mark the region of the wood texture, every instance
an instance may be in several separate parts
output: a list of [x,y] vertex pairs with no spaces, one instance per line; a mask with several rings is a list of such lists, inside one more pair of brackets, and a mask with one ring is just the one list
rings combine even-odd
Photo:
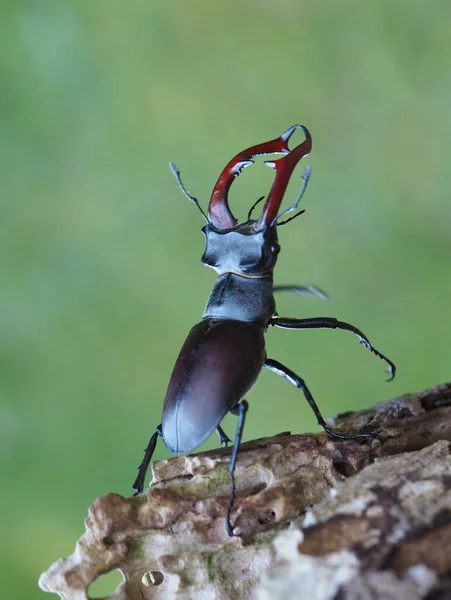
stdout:
[[41,577],[39,586],[68,600],[88,599],[89,584],[103,573],[119,568],[125,580],[108,600],[143,600],[158,599],[197,600],[292,599],[324,600],[409,599],[445,600],[451,593],[451,383],[383,402],[359,413],[347,413],[328,421],[332,426],[348,431],[364,429],[378,433],[379,440],[359,441],[339,441],[324,435],[279,435],[242,444],[236,472],[238,495],[232,518],[237,536],[230,539],[223,524],[230,490],[228,471],[230,448],[186,456],[181,456],[154,463],[152,485],[142,496],[126,498],[111,493],[97,499],[89,509],[85,532],[78,542],[74,554],[53,564]]

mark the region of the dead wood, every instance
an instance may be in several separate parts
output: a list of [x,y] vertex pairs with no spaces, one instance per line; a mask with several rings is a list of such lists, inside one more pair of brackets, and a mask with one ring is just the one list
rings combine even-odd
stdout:
[[125,579],[109,600],[141,600],[160,599],[195,600],[292,599],[322,600],[411,599],[444,600],[451,596],[451,383],[383,402],[365,411],[343,414],[329,422],[338,429],[375,431],[380,439],[367,441],[339,441],[322,434],[298,435],[283,434],[246,443],[240,449],[236,475],[238,495],[232,518],[237,538],[227,536],[224,520],[230,490],[228,468],[231,450],[223,449],[153,463],[153,483],[142,496],[127,498],[112,493],[96,499],[89,510],[85,532],[78,542],[74,554],[53,564],[41,577],[39,586],[68,600],[87,600],[89,584],[103,573],[119,568]]

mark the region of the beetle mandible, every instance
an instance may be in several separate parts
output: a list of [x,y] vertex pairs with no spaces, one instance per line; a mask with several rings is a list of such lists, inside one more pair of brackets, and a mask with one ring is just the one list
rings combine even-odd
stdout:
[[[395,364],[374,348],[364,333],[352,325],[330,317],[297,319],[279,316],[275,309],[274,292],[288,290],[301,294],[311,294],[324,298],[324,293],[311,286],[273,286],[273,272],[279,251],[277,228],[302,214],[302,209],[282,222],[281,217],[296,210],[305,191],[310,174],[310,167],[304,168],[300,192],[288,209],[278,212],[290,178],[298,162],[311,152],[312,138],[305,126],[294,125],[276,139],[250,147],[236,155],[226,166],[215,184],[206,215],[195,197],[191,196],[182,183],[178,169],[171,163],[171,168],[184,195],[198,207],[207,223],[202,230],[207,240],[202,262],[216,270],[218,275],[200,322],[191,329],[174,366],[164,401],[162,421],[149,441],[134,486],[136,494],[142,493],[147,471],[159,436],[172,453],[186,454],[197,448],[216,430],[224,447],[230,440],[219,425],[228,411],[238,416],[237,428],[229,468],[231,492],[226,515],[226,527],[230,536],[234,535],[231,519],[231,513],[236,495],[235,470],[248,404],[243,398],[253,385],[263,367],[280,375],[300,389],[316,416],[318,422],[328,434],[341,439],[353,439],[363,437],[378,437],[371,433],[343,434],[329,428],[304,380],[278,361],[266,356],[264,336],[267,328],[273,326],[288,329],[341,329],[356,334],[368,350],[388,364],[389,381],[395,376]],[[247,222],[239,223],[228,206],[228,193],[233,181],[245,167],[253,164],[253,157],[264,154],[284,154],[282,158],[264,163],[275,170],[275,178],[258,219],[251,219],[253,208],[265,198],[261,198],[250,208]],[[288,145],[289,140],[297,128],[303,131],[305,140],[290,151]]]

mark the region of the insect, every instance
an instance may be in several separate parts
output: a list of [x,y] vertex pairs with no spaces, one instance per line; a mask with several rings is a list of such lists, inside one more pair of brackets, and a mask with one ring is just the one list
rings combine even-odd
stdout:
[[[226,527],[230,536],[234,536],[231,515],[236,495],[235,470],[248,404],[244,397],[254,384],[263,367],[283,377],[301,391],[314,412],[319,423],[328,434],[340,439],[373,438],[372,433],[342,434],[329,428],[304,380],[280,362],[266,356],[264,335],[268,327],[302,330],[322,328],[344,330],[355,334],[369,351],[388,364],[389,381],[395,376],[395,365],[371,345],[364,333],[351,324],[329,317],[299,319],[279,316],[275,308],[274,292],[290,290],[300,294],[312,294],[324,298],[322,291],[310,286],[273,286],[273,272],[280,249],[278,242],[277,228],[298,217],[304,209],[285,219],[281,219],[298,208],[310,175],[310,166],[302,172],[300,192],[294,202],[285,210],[279,211],[290,178],[298,162],[311,152],[312,138],[305,126],[294,125],[277,138],[248,148],[238,154],[227,164],[215,184],[206,214],[195,197],[185,189],[176,166],[171,163],[171,168],[184,195],[197,206],[206,221],[203,231],[206,241],[202,262],[217,271],[217,278],[200,322],[191,329],[175,364],[164,401],[162,421],[150,439],[133,486],[136,494],[142,493],[147,471],[159,436],[172,453],[186,454],[197,448],[216,430],[223,446],[231,442],[219,424],[228,412],[238,416],[236,433],[229,468],[231,491],[226,517]],[[265,198],[260,198],[249,210],[247,222],[239,223],[229,208],[228,193],[232,183],[242,170],[253,163],[253,157],[264,154],[283,154],[282,158],[264,163],[275,170],[275,179],[258,218],[251,219],[253,210]],[[297,128],[303,131],[305,140],[290,151],[287,143]]]

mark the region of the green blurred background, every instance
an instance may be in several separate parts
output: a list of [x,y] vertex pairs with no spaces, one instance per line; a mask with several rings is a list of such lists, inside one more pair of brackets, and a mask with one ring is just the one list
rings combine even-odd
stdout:
[[[0,11],[1,119],[0,323],[1,327],[0,470],[2,597],[32,600],[47,597],[36,587],[39,574],[58,558],[71,553],[92,499],[111,490],[128,496],[147,439],[160,421],[162,400],[175,358],[191,326],[200,318],[215,275],[199,263],[203,249],[202,216],[181,194],[167,166],[171,159],[180,167],[185,185],[206,206],[213,184],[226,162],[242,148],[275,137],[295,122],[307,125],[313,134],[312,177],[304,201],[307,213],[280,231],[282,248],[275,282],[316,284],[332,296],[329,302],[286,294],[278,298],[279,313],[294,316],[333,315],[358,325],[399,367],[394,383],[384,383],[384,366],[346,332],[268,332],[268,353],[304,376],[325,416],[362,407],[405,392],[417,390],[450,379],[451,215],[449,162],[451,153],[451,3],[407,0],[320,2],[279,1],[154,3],[141,0],[122,2],[3,0]],[[246,440],[290,429],[295,432],[318,430],[312,413],[297,390],[267,371],[248,397],[251,406],[245,431]],[[232,207],[239,216],[272,185],[273,172],[261,164],[245,171],[232,188]],[[300,184],[300,167],[287,195],[293,199]],[[224,427],[232,435],[236,421],[227,418]],[[155,458],[169,456],[161,443]],[[219,445],[215,436],[206,447]]]

